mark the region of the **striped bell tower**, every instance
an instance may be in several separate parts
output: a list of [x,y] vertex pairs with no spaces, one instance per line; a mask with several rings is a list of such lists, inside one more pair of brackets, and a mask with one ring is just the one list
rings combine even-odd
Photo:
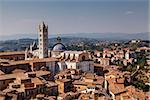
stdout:
[[43,22],[40,24],[39,25],[38,30],[39,36],[38,40],[39,44],[39,58],[47,58],[48,56],[48,25],[44,25],[46,24]]

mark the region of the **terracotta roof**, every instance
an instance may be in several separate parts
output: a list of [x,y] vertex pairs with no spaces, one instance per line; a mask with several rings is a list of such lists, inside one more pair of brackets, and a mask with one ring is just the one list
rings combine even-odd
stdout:
[[0,75],[6,74],[4,72],[0,70]]
[[126,92],[127,90],[126,88],[125,90],[124,84],[120,84],[116,83],[114,79],[110,79],[108,80],[109,84],[109,88],[112,93],[116,95],[122,93]]
[[27,72],[25,70],[21,69],[16,69],[11,72],[13,73],[22,73]]
[[75,85],[82,85],[87,86],[88,84],[86,82],[78,80],[76,80],[72,83]]
[[87,93],[82,93],[79,97],[78,99],[81,100],[94,100],[94,96],[91,95],[93,94]]
[[105,66],[105,70],[106,69],[110,71],[118,71],[118,68],[121,66],[112,65],[108,65],[110,66]]
[[[27,77],[26,73],[15,73],[13,74],[8,74],[0,75],[0,80],[5,80],[10,79],[21,78],[22,79],[27,78]],[[37,78],[39,76],[41,76],[46,75],[51,73],[48,71],[43,71],[39,70],[41,71],[29,72],[27,72],[27,74],[30,73],[36,73]]]
[[91,82],[90,82],[83,80],[85,79],[81,80],[76,80],[72,83],[75,85],[82,85],[86,86],[97,85],[102,85],[102,84],[104,80],[104,78],[100,78],[95,81]]
[[39,71],[29,72],[25,72],[28,74],[34,74],[35,73],[37,77],[50,74],[50,71],[46,71],[40,70]]
[[85,73],[84,77],[88,79],[95,79],[95,76],[97,76],[92,73],[87,73],[89,72]]
[[55,80],[57,81],[64,82],[68,82],[72,80],[70,79],[57,79],[59,80]]
[[39,62],[45,62],[58,61],[56,58],[45,58],[41,59],[37,58],[37,59],[28,60],[24,60],[14,61],[9,61],[9,63],[7,64],[3,64],[4,66],[7,65],[5,66],[11,65],[24,64],[34,63]]
[[40,79],[36,77],[37,78],[32,78],[31,80],[33,81],[31,82],[37,85],[45,84],[40,80]]
[[122,77],[125,73],[118,71],[110,71],[104,75],[107,75],[105,76],[113,75],[117,77],[120,77],[118,76]]
[[21,54],[25,54],[25,52],[23,51],[13,51],[11,52],[0,52],[0,56],[5,55],[12,55]]
[[128,90],[128,94],[133,97],[135,98],[139,98],[137,99],[142,100],[145,96],[145,95],[143,91],[138,89],[133,86],[129,86],[125,88]]
[[51,81],[47,81],[46,87],[47,86],[48,87],[57,86],[57,84],[55,82]]
[[0,80],[15,79],[16,79],[17,76],[21,77],[25,77],[26,76],[22,73],[18,73],[16,74],[8,74],[0,75]]

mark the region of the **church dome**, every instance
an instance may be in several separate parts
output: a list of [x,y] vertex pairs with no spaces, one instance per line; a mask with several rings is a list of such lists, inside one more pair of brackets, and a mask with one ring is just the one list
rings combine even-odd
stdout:
[[62,43],[58,43],[53,46],[53,51],[62,51],[66,50],[66,48]]
[[61,42],[61,38],[59,36],[57,39],[57,43],[54,45],[52,50],[55,51],[62,51],[66,50],[66,48]]

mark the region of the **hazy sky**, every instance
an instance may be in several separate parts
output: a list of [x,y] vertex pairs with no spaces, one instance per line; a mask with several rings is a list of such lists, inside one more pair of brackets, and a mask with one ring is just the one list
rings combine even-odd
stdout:
[[113,32],[134,33],[144,32],[148,32],[148,3],[149,0],[0,0],[0,36],[18,34],[32,33],[37,33],[37,25],[43,21],[49,25],[49,34],[55,34],[59,33],[63,34],[70,33],[80,33],[84,32],[93,33]]

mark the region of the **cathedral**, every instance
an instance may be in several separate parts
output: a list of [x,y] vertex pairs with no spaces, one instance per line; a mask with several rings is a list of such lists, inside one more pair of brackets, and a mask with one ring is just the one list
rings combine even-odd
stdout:
[[54,73],[58,72],[62,70],[69,69],[79,69],[85,72],[92,72],[94,71],[94,67],[93,63],[95,63],[91,60],[90,55],[87,51],[70,51],[66,49],[65,45],[61,43],[61,39],[59,36],[57,39],[56,45],[55,43],[50,51],[48,48],[48,25],[44,25],[46,24],[43,21],[38,27],[38,46],[35,42],[28,47],[25,51],[25,60],[43,59],[50,58],[54,58],[58,60],[52,68],[50,67],[48,61],[45,67],[50,68],[50,70]]
[[65,45],[61,43],[61,38],[59,37],[58,36],[56,44],[53,46],[52,50],[48,50],[48,25],[45,25],[45,24],[43,21],[40,25],[39,23],[38,32],[38,46],[34,41],[27,49],[26,47],[25,54],[25,59],[28,60],[36,58],[40,58],[38,59],[42,58],[55,57],[59,56],[61,52],[65,51],[66,49]]

